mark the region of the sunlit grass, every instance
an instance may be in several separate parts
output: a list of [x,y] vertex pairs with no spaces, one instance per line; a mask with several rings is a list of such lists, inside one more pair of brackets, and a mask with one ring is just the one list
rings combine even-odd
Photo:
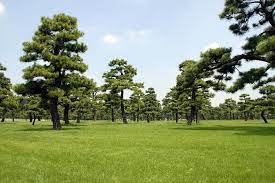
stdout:
[[183,123],[176,124],[173,122],[131,123],[127,125],[119,124],[113,124],[109,122],[84,122],[78,125],[65,126],[62,131],[52,131],[50,122],[41,122],[33,126],[29,123],[22,120],[14,123],[10,122],[0,124],[0,182],[231,182],[245,182],[249,183],[270,182],[275,182],[275,122],[266,125],[261,121],[215,121],[203,122],[199,125],[187,126]]

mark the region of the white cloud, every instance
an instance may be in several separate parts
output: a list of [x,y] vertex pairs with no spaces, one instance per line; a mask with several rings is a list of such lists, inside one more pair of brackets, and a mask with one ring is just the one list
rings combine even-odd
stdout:
[[148,34],[148,33],[152,31],[149,30],[130,30],[132,31],[128,31],[127,34],[128,35],[130,39],[135,40],[141,39],[142,38]]
[[5,7],[3,3],[1,1],[0,4],[0,15],[4,13],[5,11]]
[[221,47],[220,46],[218,43],[214,42],[212,43],[211,43],[205,47],[204,46],[203,52],[208,51],[206,50],[213,49]]
[[105,35],[103,38],[104,43],[109,44],[116,44],[120,42],[120,38],[117,36],[109,34],[110,35]]

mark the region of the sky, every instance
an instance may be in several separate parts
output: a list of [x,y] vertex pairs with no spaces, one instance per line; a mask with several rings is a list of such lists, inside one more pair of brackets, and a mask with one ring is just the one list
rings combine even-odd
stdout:
[[[228,30],[229,22],[219,19],[219,14],[222,10],[224,1],[220,0],[205,1],[201,0],[94,0],[30,0],[26,1],[12,0],[0,0],[0,61],[7,69],[6,75],[11,79],[12,83],[19,83],[24,81],[22,78],[22,70],[27,66],[26,63],[20,63],[19,58],[23,55],[22,48],[23,41],[30,41],[35,31],[40,23],[40,16],[46,16],[51,17],[55,14],[60,13],[64,13],[78,18],[79,29],[85,33],[83,40],[88,46],[88,50],[83,56],[85,62],[89,67],[86,75],[93,78],[99,85],[103,83],[102,74],[108,70],[108,62],[115,58],[124,58],[139,71],[135,81],[144,82],[145,88],[154,87],[158,95],[158,99],[162,99],[171,87],[175,85],[177,75],[179,74],[178,69],[178,65],[185,60],[190,59],[198,59],[201,52],[208,49],[221,46],[228,47],[232,47],[235,53],[240,52],[241,45],[245,42],[245,37],[241,37],[234,35]],[[248,87],[234,94],[228,94],[224,92],[218,92],[212,100],[212,104],[216,106],[227,98],[232,97],[236,100],[241,93],[248,93],[254,98],[259,96],[258,92]],[[253,66],[246,64],[243,69],[245,70]]]

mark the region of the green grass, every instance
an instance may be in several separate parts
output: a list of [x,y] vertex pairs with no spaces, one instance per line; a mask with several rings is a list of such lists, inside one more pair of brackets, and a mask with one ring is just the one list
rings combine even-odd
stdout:
[[46,122],[39,123],[33,127],[28,122],[5,123],[0,125],[0,182],[121,182],[227,182],[232,183],[236,182],[249,183],[275,182],[275,122],[266,125],[261,121],[251,121],[247,122],[239,121],[210,121],[203,122],[199,125],[187,126],[183,123],[177,124],[170,122],[156,122],[149,124],[144,123],[123,125],[109,122],[87,122],[77,125],[65,126],[63,131],[56,131],[50,130],[50,123]]

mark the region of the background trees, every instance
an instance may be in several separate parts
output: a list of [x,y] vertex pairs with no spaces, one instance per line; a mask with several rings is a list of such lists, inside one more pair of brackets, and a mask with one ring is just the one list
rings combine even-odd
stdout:
[[109,72],[104,73],[103,78],[105,79],[105,83],[102,88],[106,91],[107,90],[113,93],[119,93],[120,95],[120,104],[121,116],[123,123],[127,123],[126,113],[125,111],[124,96],[125,90],[134,90],[132,89],[136,87],[140,87],[143,85],[140,83],[136,83],[132,80],[137,73],[136,69],[132,66],[128,64],[126,60],[120,59],[115,59],[110,62],[109,65],[111,68]]
[[190,114],[191,115],[187,116],[188,124],[192,124],[192,121],[195,120],[198,122],[198,113],[199,109],[201,109],[204,104],[208,103],[209,98],[214,96],[209,92],[209,88],[213,87],[213,89],[217,90],[224,87],[223,83],[219,83],[209,79],[213,74],[213,70],[209,70],[204,66],[208,66],[205,62],[211,62],[207,59],[205,59],[202,53],[202,60],[197,62],[192,60],[188,60],[183,62],[179,67],[181,72],[177,79],[177,86],[176,86],[178,94],[181,95],[181,99],[187,101],[190,108]]
[[49,99],[51,117],[53,124],[53,129],[61,129],[60,119],[58,111],[58,105],[60,97],[67,95],[68,90],[68,86],[72,80],[74,80],[87,70],[87,65],[83,63],[83,59],[79,55],[87,50],[87,46],[82,43],[79,43],[79,40],[84,34],[77,29],[77,19],[73,17],[63,14],[58,14],[52,17],[54,18],[41,17],[41,24],[35,34],[31,42],[25,42],[23,45],[23,50],[26,54],[19,59],[23,62],[34,63],[25,69],[24,72],[23,78],[27,80],[28,85],[27,89],[32,90],[28,87],[38,87],[34,90],[40,95]]
[[133,121],[137,121],[137,123],[140,119],[140,115],[142,114],[142,111],[144,107],[144,102],[143,100],[144,94],[141,89],[137,88],[134,88],[133,92],[129,99],[129,111],[132,115],[132,117]]
[[160,112],[161,112],[161,107],[160,103],[157,99],[157,96],[155,92],[154,88],[148,88],[145,93],[143,100],[144,105],[143,112],[146,117],[146,119],[148,123],[152,120],[154,120],[156,119],[156,115]]
[[5,117],[8,111],[12,110],[13,109],[17,107],[16,101],[11,90],[11,86],[12,86],[9,78],[5,77],[4,71],[6,71],[6,68],[0,64],[0,107],[1,115],[2,117],[1,122],[4,122],[5,121]]
[[168,92],[164,99],[162,101],[163,108],[164,118],[169,120],[170,119],[175,119],[177,124],[179,119],[179,115],[181,100],[180,102],[178,94],[176,88],[177,87],[172,87],[174,88],[171,88],[170,92]]

